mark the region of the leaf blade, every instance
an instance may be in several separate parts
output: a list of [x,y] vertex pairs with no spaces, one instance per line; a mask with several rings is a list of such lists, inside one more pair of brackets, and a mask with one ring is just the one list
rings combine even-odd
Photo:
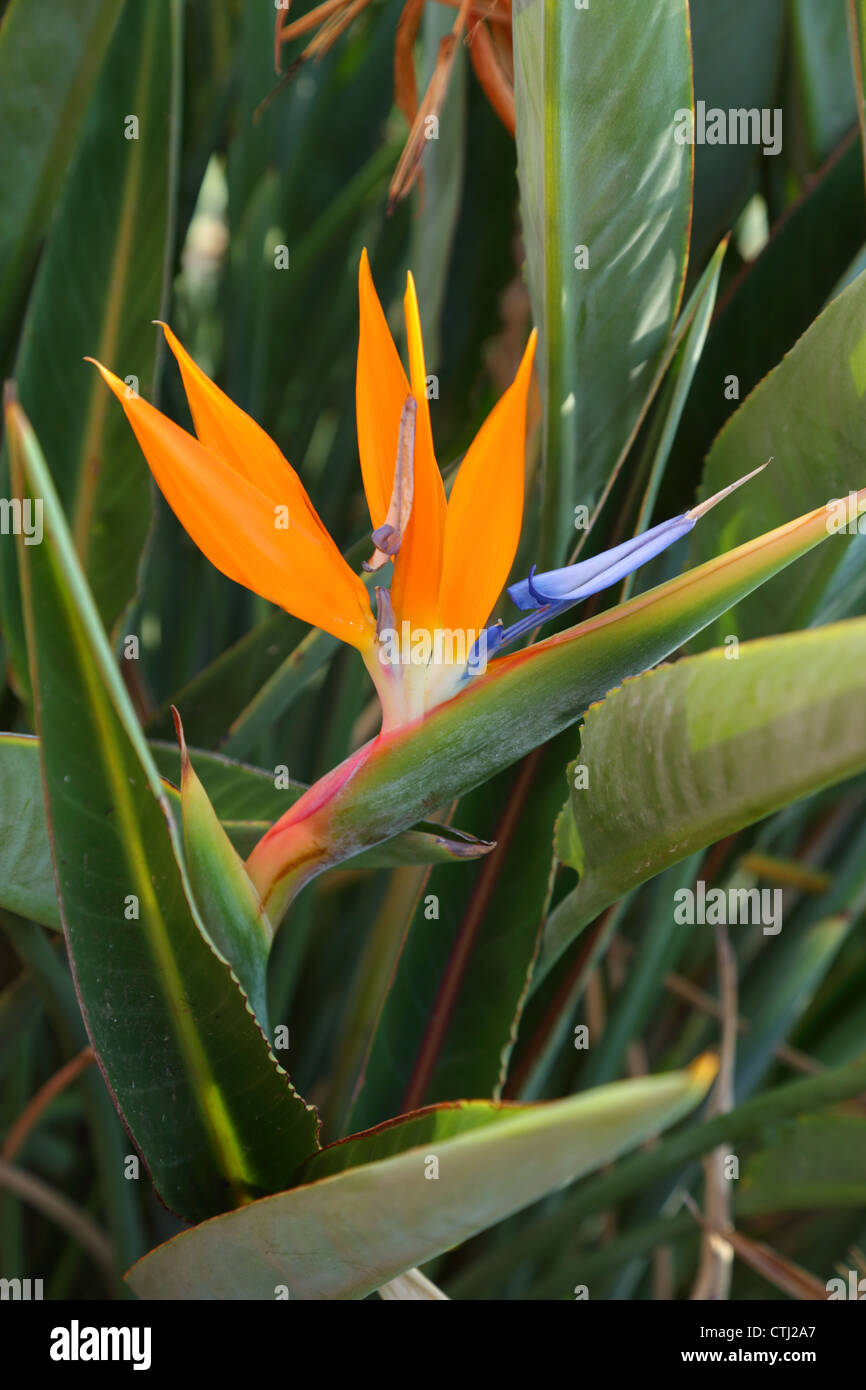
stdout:
[[[440,1177],[438,1188],[423,1180],[428,1143],[363,1163],[202,1225],[151,1252],[126,1275],[128,1283],[139,1297],[274,1298],[274,1278],[287,1285],[292,1299],[356,1299],[631,1146],[691,1110],[705,1094],[716,1064],[700,1058],[689,1071],[621,1083],[550,1105],[527,1107],[436,1143]],[[497,1165],[497,1183],[489,1182],[490,1162]],[[371,1227],[379,1233],[374,1246],[367,1237]]]
[[178,834],[94,607],[38,444],[19,407],[6,411],[14,474],[19,492],[31,489],[44,499],[45,538],[41,547],[20,546],[24,597],[59,896],[85,1023],[105,1076],[164,1201],[188,1219],[196,1220],[277,1185],[317,1146],[317,1120],[278,1067],[234,979],[210,946],[194,908],[179,853]]

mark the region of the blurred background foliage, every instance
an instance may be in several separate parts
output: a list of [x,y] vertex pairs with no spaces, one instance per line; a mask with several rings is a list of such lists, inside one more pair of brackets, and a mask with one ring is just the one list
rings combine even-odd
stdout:
[[[394,102],[394,42],[403,0],[370,3],[325,54],[277,85],[270,0],[84,0],[51,8],[10,0],[0,35],[0,245],[0,359],[40,437],[104,621],[120,654],[125,635],[140,634],[141,661],[121,665],[148,733],[170,739],[169,702],[181,707],[188,743],[311,782],[375,731],[375,713],[362,664],[219,575],[194,547],[153,488],[133,437],[82,356],[98,355],[184,424],[186,401],[150,321],[167,318],[199,362],[282,446],[343,550],[362,544],[366,526],[355,435],[358,254],[365,245],[395,335],[406,268],[415,270],[436,397],[432,408],[437,451],[446,476],[512,375],[531,323],[514,140],[490,106],[460,44],[436,139],[424,149],[421,183],[388,214],[389,187],[408,129]],[[695,879],[786,887],[785,943],[770,951],[760,932],[734,934],[742,1023],[729,1136],[743,1162],[736,1209],[748,1234],[824,1279],[866,1244],[866,1136],[862,1106],[824,1114],[817,1088],[807,1122],[768,1101],[760,1129],[753,1099],[862,1055],[866,1036],[863,778],[810,798],[676,865],[603,912],[570,945],[522,1004],[542,922],[571,892],[576,874],[553,859],[553,834],[579,738],[573,729],[461,801],[453,822],[499,847],[474,864],[331,872],[302,894],[276,943],[269,982],[272,1021],[291,1020],[294,1084],[321,1109],[325,1141],[423,1103],[465,1096],[556,1097],[626,1075],[678,1066],[719,1039],[719,969],[712,935],[672,924],[672,893]],[[783,108],[783,152],[770,160],[752,146],[697,147],[686,298],[701,282],[722,237],[731,230],[705,344],[685,345],[639,431],[590,540],[588,554],[692,503],[716,435],[736,407],[719,384],[735,372],[742,402],[866,261],[863,161],[845,0],[690,0],[695,96],[711,106]],[[698,1154],[685,1143],[665,1169],[648,1149],[619,1166],[620,1184],[593,1177],[472,1241],[428,1270],[453,1297],[568,1298],[577,1282],[606,1298],[686,1297],[695,1276],[701,1232],[674,1192],[699,1185]],[[108,1228],[121,1269],[179,1224],[115,1160],[128,1146],[95,1068],[88,1069],[47,1108],[16,1158]],[[0,1126],[7,1135],[28,1101],[86,1042],[68,969],[54,936],[0,911]],[[8,1191],[0,1193],[0,1269],[52,1270],[45,1297],[102,1297],[121,1288],[67,1235]],[[14,549],[3,540],[1,724],[11,731],[33,728]],[[516,569],[523,573],[547,544],[539,401],[527,450],[527,519]],[[815,600],[809,623],[866,613],[861,540]],[[414,57],[422,90],[455,11],[429,0],[421,17]],[[736,1261],[732,1297],[777,1297],[788,1290],[777,1269]],[[448,1006],[448,1025],[434,1060],[418,1069],[430,1016]],[[650,471],[682,372],[684,403],[660,469]],[[577,473],[565,512],[600,493]],[[667,576],[680,561],[663,556],[640,587]],[[571,1033],[588,1023],[593,1047],[575,1051]],[[422,911],[428,894],[439,898],[436,921]],[[139,120],[137,141],[123,137],[129,115]],[[289,268],[274,269],[277,247],[288,248]]]

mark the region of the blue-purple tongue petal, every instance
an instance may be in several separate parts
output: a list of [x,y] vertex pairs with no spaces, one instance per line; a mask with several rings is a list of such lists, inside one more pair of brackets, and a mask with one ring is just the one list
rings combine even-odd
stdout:
[[615,583],[651,559],[690,531],[697,519],[685,514],[663,523],[599,555],[573,565],[538,575],[533,568],[528,579],[508,587],[508,594],[519,609],[527,611],[546,605],[585,598]]
[[519,610],[528,611],[552,605],[567,605],[592,595],[612,585],[653,558],[690,531],[698,519],[738,488],[762,471],[772,459],[768,461],[680,516],[667,521],[590,559],[539,575],[533,567],[528,578],[509,587],[507,592]]

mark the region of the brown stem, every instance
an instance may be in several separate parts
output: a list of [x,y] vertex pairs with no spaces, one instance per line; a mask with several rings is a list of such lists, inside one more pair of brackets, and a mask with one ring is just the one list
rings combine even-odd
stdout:
[[56,1072],[34,1095],[9,1130],[0,1150],[0,1155],[9,1162],[16,1156],[43,1113],[55,1097],[59,1094],[84,1070],[95,1060],[93,1049],[88,1045]]

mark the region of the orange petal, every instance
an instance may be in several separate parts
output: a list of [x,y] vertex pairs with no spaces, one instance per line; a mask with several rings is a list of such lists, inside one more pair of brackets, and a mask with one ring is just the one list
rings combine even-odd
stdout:
[[426,392],[426,372],[418,306],[412,273],[408,275],[404,306],[409,351],[411,388],[417,402],[414,450],[414,495],[412,511],[400,551],[395,560],[391,596],[398,623],[407,618],[414,626],[433,631],[438,627],[438,597],[446,507],[445,492],[434,454],[428,402]]
[[439,603],[442,623],[446,629],[482,629],[506,581],[515,556],[521,529],[524,493],[524,457],[526,410],[537,336],[533,330],[514,381],[486,419],[460,466],[448,501]]
[[364,485],[373,529],[385,523],[393,487],[401,413],[410,388],[372,280],[367,253],[363,250],[359,268],[360,329],[356,383],[356,409],[358,444]]
[[[126,384],[96,361],[103,379],[121,402],[156,481],[178,519],[211,563],[229,578],[310,623],[363,650],[371,643],[375,629],[366,588],[338,553],[329,536],[327,545],[305,511],[297,516],[287,499],[274,501],[225,460],[138,396],[130,396]],[[287,530],[277,524],[284,516],[276,508],[289,506]]]
[[299,477],[270,436],[245,412],[230,399],[198,366],[168,326],[162,323],[166,339],[178,363],[197,435],[200,441],[274,503],[288,506],[293,517],[307,516],[309,526],[319,531],[327,544],[338,554],[329,534],[314,508]]

